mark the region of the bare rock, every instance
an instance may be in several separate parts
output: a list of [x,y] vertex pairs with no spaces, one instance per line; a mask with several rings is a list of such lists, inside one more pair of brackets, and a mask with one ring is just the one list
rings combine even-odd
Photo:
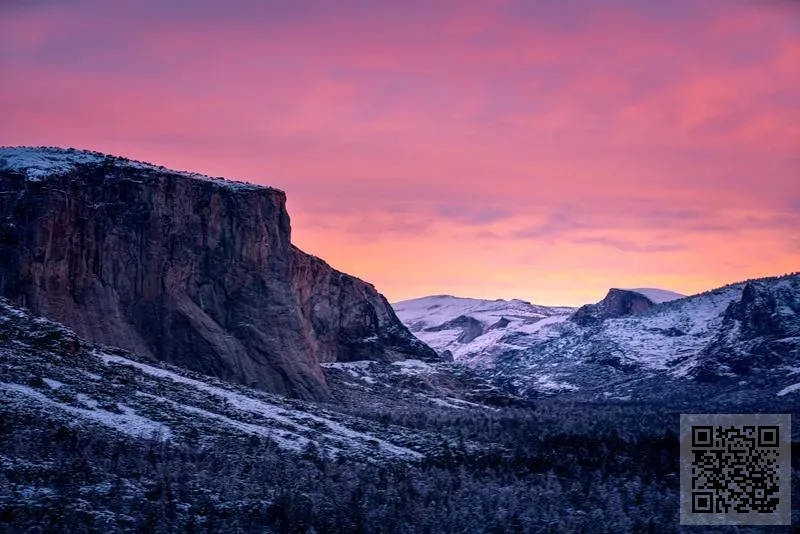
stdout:
[[603,300],[595,304],[588,304],[581,307],[571,315],[570,320],[582,326],[587,326],[599,323],[606,319],[628,316],[641,313],[653,307],[655,303],[645,295],[634,291],[612,288]]
[[0,294],[52,320],[71,326],[82,337],[222,378],[271,391],[311,399],[325,399],[329,392],[319,363],[360,359],[391,361],[409,357],[435,359],[436,353],[411,335],[395,316],[388,303],[371,285],[338,271],[292,246],[285,193],[276,189],[189,174],[91,152],[42,148],[0,148]]

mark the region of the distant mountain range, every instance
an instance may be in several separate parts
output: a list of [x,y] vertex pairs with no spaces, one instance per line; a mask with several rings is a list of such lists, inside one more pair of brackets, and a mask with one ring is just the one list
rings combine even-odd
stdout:
[[522,301],[464,299],[450,296],[433,296],[394,303],[395,312],[413,333],[436,350],[478,370],[483,377],[513,393],[529,397],[555,394],[577,398],[646,399],[713,395],[722,398],[739,395],[783,397],[800,390],[800,344],[800,275],[795,274],[737,283],[689,297],[661,289],[612,289],[602,301],[575,309],[539,306]]

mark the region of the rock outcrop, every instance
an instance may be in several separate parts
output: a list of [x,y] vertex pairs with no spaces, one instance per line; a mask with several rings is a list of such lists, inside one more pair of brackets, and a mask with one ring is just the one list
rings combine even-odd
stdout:
[[588,326],[599,323],[606,319],[622,317],[642,313],[656,304],[645,295],[634,291],[612,288],[603,300],[595,304],[584,305],[573,313],[570,320],[581,326]]
[[470,316],[462,315],[456,318],[434,327],[426,328],[425,332],[437,332],[454,329],[460,329],[461,331],[456,340],[459,343],[469,343],[484,333],[484,324]]
[[740,377],[756,371],[770,370],[792,365],[800,359],[800,277],[789,276],[770,283],[762,280],[749,281],[744,284],[740,299],[731,302],[725,311],[719,332],[708,346],[703,350],[702,357],[690,375],[701,381],[713,382],[726,377]]
[[291,249],[292,281],[294,293],[298,301],[302,319],[304,337],[320,363],[372,360],[382,362],[394,362],[412,357],[432,361],[438,360],[435,352],[411,334],[398,318],[389,303],[371,284],[333,269],[321,259],[307,254],[292,245]]
[[83,337],[218,377],[271,391],[311,399],[325,399],[329,393],[319,363],[363,359],[393,361],[406,358],[437,359],[436,353],[409,333],[380,294],[371,285],[340,272],[291,245],[285,194],[280,190],[175,171],[91,152],[48,148],[0,148],[0,294],[48,318],[67,325]]

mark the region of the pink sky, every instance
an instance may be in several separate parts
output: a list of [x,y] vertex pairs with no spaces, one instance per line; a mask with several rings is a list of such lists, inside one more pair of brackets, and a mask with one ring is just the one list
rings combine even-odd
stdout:
[[64,145],[97,150],[169,166],[276,186],[287,191],[295,243],[338,268],[372,282],[392,301],[430,294],[527,299],[537,303],[575,305],[601,299],[609,287],[663,287],[688,294],[743,279],[800,270],[800,6],[789,0],[607,0],[547,0],[273,1],[149,0],[136,2],[13,0],[0,4],[0,145]]

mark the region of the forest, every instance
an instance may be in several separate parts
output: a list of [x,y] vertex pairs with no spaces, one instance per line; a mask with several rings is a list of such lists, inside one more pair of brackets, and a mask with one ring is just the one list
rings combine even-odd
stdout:
[[[544,532],[681,532],[678,515],[679,483],[678,414],[655,405],[561,403],[543,400],[530,406],[483,412],[429,411],[394,413],[381,408],[361,409],[360,416],[374,418],[384,424],[438,432],[443,438],[437,453],[415,462],[330,457],[320,452],[324,447],[311,445],[300,455],[280,450],[266,438],[250,436],[208,440],[201,436],[179,442],[131,439],[100,427],[73,426],[52,421],[44,410],[0,410],[0,527],[9,532],[122,532],[433,533],[444,532],[507,533]],[[800,495],[800,452],[794,442],[793,495]],[[759,532],[787,532],[787,527],[760,528]]]

